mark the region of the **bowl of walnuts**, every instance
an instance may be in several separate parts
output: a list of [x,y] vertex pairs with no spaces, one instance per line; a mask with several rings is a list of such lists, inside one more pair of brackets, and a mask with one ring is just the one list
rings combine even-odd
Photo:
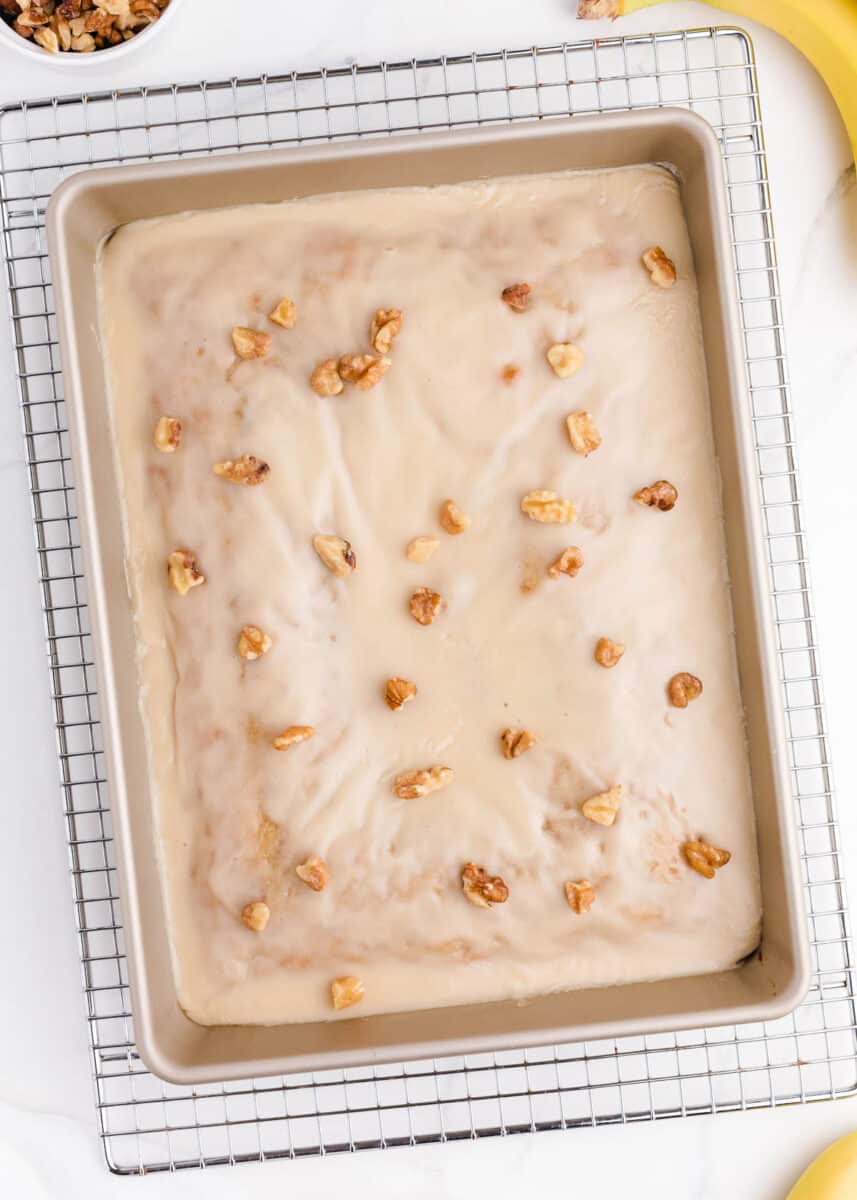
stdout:
[[90,54],[116,56],[130,51],[138,44],[147,45],[154,33],[172,14],[178,0],[0,0],[0,47],[7,45],[18,49],[32,58],[39,56],[45,61],[65,65],[91,62]]

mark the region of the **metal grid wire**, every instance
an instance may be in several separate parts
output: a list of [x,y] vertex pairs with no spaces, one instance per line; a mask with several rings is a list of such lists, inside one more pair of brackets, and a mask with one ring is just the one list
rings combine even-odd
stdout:
[[[633,36],[515,51],[79,96],[12,105],[0,111],[0,202],[15,351],[39,560],[72,884],[101,1136],[111,1170],[130,1173],[741,1109],[835,1097],[857,1091],[854,985],[797,480],[768,185],[752,46],[741,30],[707,29],[685,33]],[[62,178],[93,166],[414,131],[677,104],[707,117],[720,137],[728,189],[765,530],[802,862],[811,930],[814,975],[810,996],[792,1016],[775,1022],[407,1064],[195,1087],[169,1086],[146,1072],[136,1055],[78,526],[43,219],[46,200]]]

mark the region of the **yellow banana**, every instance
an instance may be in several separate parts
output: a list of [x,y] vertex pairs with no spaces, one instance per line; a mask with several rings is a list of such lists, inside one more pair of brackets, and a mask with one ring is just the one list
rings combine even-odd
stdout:
[[857,1131],[838,1140],[814,1160],[798,1181],[786,1200],[853,1200],[857,1193]]
[[[706,0],[713,6],[726,12],[762,23],[788,40],[807,57],[824,80],[838,106],[857,158],[857,0]],[[670,0],[579,0],[579,16],[586,18],[617,17]]]

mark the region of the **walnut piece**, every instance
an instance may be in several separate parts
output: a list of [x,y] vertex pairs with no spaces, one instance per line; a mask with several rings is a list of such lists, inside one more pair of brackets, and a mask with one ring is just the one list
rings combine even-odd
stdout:
[[660,480],[650,485],[642,488],[634,494],[633,499],[642,506],[654,507],[661,511],[669,511],[674,508],[678,497],[678,492],[674,485],[665,480]]
[[354,383],[359,390],[368,390],[374,387],[382,378],[392,364],[392,360],[384,356],[362,355],[342,355],[338,362],[338,372],[341,379]]
[[355,976],[345,976],[333,980],[330,985],[332,1001],[334,1009],[341,1010],[350,1006],[362,1000],[365,990],[363,982]]
[[162,453],[173,453],[178,448],[182,433],[182,424],[179,419],[166,416],[162,416],[157,423],[154,434],[154,444]]
[[393,341],[398,335],[401,329],[403,318],[401,310],[397,309],[377,309],[371,322],[369,334],[370,343],[375,351],[382,356],[390,354]]
[[232,342],[236,355],[240,358],[246,360],[263,358],[269,353],[272,343],[271,335],[247,327],[235,326],[231,332]]
[[606,637],[600,637],[597,642],[594,653],[595,661],[605,668],[611,668],[618,664],[625,651],[624,644],[615,642],[611,639]]
[[321,397],[330,397],[338,395],[344,390],[344,383],[338,372],[336,359],[327,359],[320,363],[313,371],[310,378],[310,385],[313,391]]
[[703,686],[699,678],[688,672],[680,672],[671,677],[668,683],[667,688],[670,703],[675,707],[683,709],[687,707],[689,702],[694,700],[702,694]]
[[642,256],[642,262],[648,272],[653,283],[662,288],[670,288],[675,284],[677,276],[675,265],[660,246],[655,245],[646,250]]
[[615,785],[604,792],[596,794],[585,801],[582,806],[582,814],[589,820],[597,824],[605,826],[612,826],[616,818],[623,794],[623,789],[621,785]]
[[213,471],[217,476],[235,484],[246,486],[256,486],[264,482],[270,473],[270,467],[268,463],[251,454],[243,454],[238,460],[228,460],[214,464]]
[[240,657],[248,661],[254,661],[269,651],[272,645],[272,639],[258,627],[253,625],[245,625],[240,632],[237,644],[237,651]]
[[591,414],[587,411],[579,410],[567,415],[566,424],[569,438],[573,449],[579,454],[587,456],[599,448],[602,440]]
[[683,854],[689,866],[709,880],[714,878],[716,871],[727,864],[731,858],[731,852],[716,847],[701,839],[686,841],[681,848]]
[[241,911],[241,919],[247,928],[255,932],[262,932],[268,923],[271,914],[268,904],[263,901],[256,901],[246,904]]
[[508,899],[509,893],[508,887],[502,878],[498,876],[490,877],[484,868],[472,862],[466,862],[463,867],[461,877],[463,891],[466,898],[477,907],[489,908],[496,903],[503,903]]
[[569,546],[561,553],[557,559],[548,566],[547,575],[553,579],[557,579],[563,574],[572,577],[576,576],[584,563],[583,553],[578,546]]
[[444,531],[451,535],[457,535],[463,533],[470,525],[470,519],[452,499],[446,499],[441,506],[439,513],[439,521]]
[[528,307],[532,289],[528,283],[523,282],[506,286],[501,293],[501,299],[511,310],[517,313],[523,313]]
[[296,867],[296,874],[308,887],[317,892],[323,891],[330,879],[330,872],[325,860],[318,856],[311,856]]
[[421,587],[414,592],[410,598],[409,605],[411,614],[418,623],[425,626],[431,625],[440,611],[443,603],[442,598],[438,593],[427,587]]
[[270,321],[284,329],[290,329],[294,327],[297,317],[297,308],[295,302],[287,297],[283,297],[268,315]]
[[503,757],[508,760],[516,758],[532,748],[538,740],[531,731],[508,728],[501,733],[501,741]]
[[527,493],[521,500],[521,510],[532,519],[540,523],[569,523],[575,520],[576,508],[572,502],[562,499],[554,491],[538,489]]
[[454,778],[454,770],[445,766],[436,765],[429,768],[416,769],[400,773],[393,781],[392,789],[395,796],[400,799],[407,800],[421,798],[450,784]]
[[206,577],[199,569],[195,555],[191,551],[184,549],[177,549],[170,554],[168,561],[168,574],[169,580],[174,589],[181,595],[185,595],[192,589],[206,582]]
[[594,901],[596,893],[591,883],[587,880],[581,880],[576,882],[568,881],[563,885],[567,902],[572,911],[580,916],[589,912]]
[[501,371],[501,379],[507,384],[511,384],[517,377],[520,373],[520,367],[514,364],[505,364]]
[[392,677],[386,681],[385,690],[385,702],[391,711],[398,711],[417,694],[417,686],[413,682],[397,677]]
[[287,751],[294,746],[306,741],[313,737],[315,733],[314,727],[293,725],[288,727],[272,741],[273,749],[280,751]]
[[584,361],[583,351],[576,345],[572,343],[556,343],[548,348],[546,352],[547,360],[554,372],[559,378],[566,379],[571,377],[579,371]]
[[406,548],[406,556],[410,561],[420,563],[428,561],[433,555],[440,544],[438,539],[430,536],[420,536],[411,540]]
[[59,41],[56,33],[52,28],[46,27],[36,28],[33,36],[36,43],[49,52],[54,54],[59,53]]
[[335,576],[343,578],[351,574],[357,567],[356,557],[350,542],[345,539],[335,535],[324,535],[318,534],[313,537],[313,547],[320,559]]

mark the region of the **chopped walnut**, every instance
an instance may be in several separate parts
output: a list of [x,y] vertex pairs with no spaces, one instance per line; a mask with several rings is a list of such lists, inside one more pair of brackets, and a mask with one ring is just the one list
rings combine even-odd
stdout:
[[563,574],[572,577],[576,576],[584,563],[584,558],[581,549],[576,546],[568,546],[557,559],[548,566],[547,575],[553,579],[557,579]]
[[356,568],[356,558],[350,542],[345,539],[335,535],[324,535],[318,534],[313,537],[313,547],[321,560],[333,574],[339,577],[348,577]]
[[319,396],[328,397],[339,395],[344,389],[344,383],[338,372],[336,359],[327,359],[320,363],[313,371],[310,378],[310,386]]
[[272,342],[271,336],[266,333],[245,327],[237,326],[231,330],[232,341],[235,352],[239,358],[247,360],[263,358],[269,353]]
[[567,902],[572,911],[580,916],[589,912],[594,901],[596,893],[591,883],[587,880],[581,880],[576,882],[568,881],[563,885]]
[[501,741],[503,756],[507,759],[515,759],[530,749],[538,742],[535,736],[530,730],[519,730],[508,728],[501,733]]
[[654,507],[661,511],[669,511],[674,508],[678,497],[678,492],[674,485],[665,480],[660,480],[650,485],[642,488],[634,494],[633,499],[642,506]]
[[572,447],[577,453],[587,456],[599,448],[602,440],[591,414],[587,411],[579,410],[568,415],[566,419],[568,434]]
[[438,593],[427,587],[421,587],[412,594],[409,603],[410,613],[418,623],[425,626],[432,624],[439,612],[443,603],[442,598]]
[[716,871],[727,864],[731,858],[731,852],[715,847],[702,839],[686,841],[681,848],[683,854],[689,866],[709,880],[714,878]]
[[702,694],[703,688],[701,680],[693,674],[686,672],[680,672],[671,677],[667,686],[668,695],[672,706],[679,708],[686,708],[689,702],[696,699]]
[[280,751],[287,751],[294,746],[311,739],[315,733],[314,727],[293,725],[286,728],[281,734],[274,738],[272,744],[274,749]]
[[96,51],[96,42],[90,33],[83,33],[76,36],[72,36],[70,46],[71,50],[82,53],[88,53]]
[[563,379],[569,378],[578,372],[584,363],[584,352],[573,343],[558,343],[551,346],[546,352],[548,362],[556,375]]
[[675,265],[667,256],[662,248],[656,245],[646,250],[642,256],[642,261],[648,272],[653,283],[662,288],[670,288],[675,284],[677,276]]
[[247,928],[255,932],[262,932],[268,923],[271,914],[268,904],[263,901],[255,901],[247,904],[242,908],[241,919]]
[[33,35],[35,42],[50,53],[54,54],[59,53],[59,41],[56,32],[51,28],[45,26],[40,28],[36,28]]
[[297,314],[297,308],[295,302],[287,297],[283,297],[268,315],[270,321],[284,329],[289,329],[293,328],[296,322]]
[[245,625],[240,632],[237,644],[237,651],[240,657],[248,661],[254,661],[269,651],[272,645],[272,638],[255,625]]
[[454,778],[454,773],[452,769],[445,766],[436,765],[429,768],[416,769],[400,773],[394,779],[392,789],[395,796],[400,799],[407,800],[421,798],[450,784]]
[[571,502],[560,498],[557,493],[549,490],[535,490],[526,494],[521,501],[521,510],[533,520],[542,523],[570,523],[575,519],[576,513],[575,505]]
[[354,383],[359,390],[368,390],[374,387],[382,378],[392,364],[392,360],[384,356],[362,355],[342,355],[338,362],[338,372],[342,380]]
[[608,637],[600,637],[597,642],[594,653],[595,661],[605,668],[611,668],[618,664],[625,651],[624,644],[615,642]]
[[514,364],[505,364],[501,371],[501,377],[504,383],[510,384],[515,380],[520,373],[520,367]]
[[238,460],[228,460],[214,464],[213,471],[217,476],[235,484],[246,486],[256,486],[264,482],[270,472],[270,465],[251,454],[243,454]]
[[325,860],[318,856],[312,856],[296,867],[296,874],[308,887],[317,892],[323,891],[330,879],[330,872]]
[[381,355],[388,355],[391,350],[393,341],[398,335],[402,326],[403,317],[400,309],[377,309],[371,323],[369,334],[370,343],[375,351]]
[[601,793],[596,794],[585,801],[582,806],[582,813],[589,820],[597,824],[605,826],[612,826],[616,818],[623,794],[623,789],[621,785],[616,785]]
[[498,876],[490,877],[484,868],[472,862],[466,862],[462,870],[461,879],[464,894],[469,901],[476,906],[489,909],[494,903],[503,903],[508,899],[509,893],[508,887],[502,878]]
[[388,707],[393,711],[398,711],[417,694],[417,686],[413,682],[397,677],[392,677],[386,681],[385,690],[385,700]]
[[206,582],[206,577],[199,569],[195,555],[186,549],[177,549],[171,553],[168,559],[168,572],[169,580],[175,590],[181,595],[185,595],[192,589]]
[[162,416],[157,423],[154,434],[154,444],[162,453],[174,453],[180,443],[182,432],[182,424],[179,419],[166,416]]
[[441,506],[439,514],[439,522],[446,533],[453,535],[462,534],[470,525],[470,519],[453,500],[447,499]]
[[333,980],[330,986],[332,1001],[334,1009],[339,1010],[346,1008],[362,1000],[365,992],[364,984],[359,978],[352,976],[345,976]]
[[406,549],[406,556],[410,561],[421,563],[428,561],[433,555],[440,544],[438,539],[430,536],[419,536],[410,541]]
[[511,310],[517,313],[523,313],[528,307],[532,289],[528,283],[523,282],[510,285],[504,288],[501,294],[501,299]]

